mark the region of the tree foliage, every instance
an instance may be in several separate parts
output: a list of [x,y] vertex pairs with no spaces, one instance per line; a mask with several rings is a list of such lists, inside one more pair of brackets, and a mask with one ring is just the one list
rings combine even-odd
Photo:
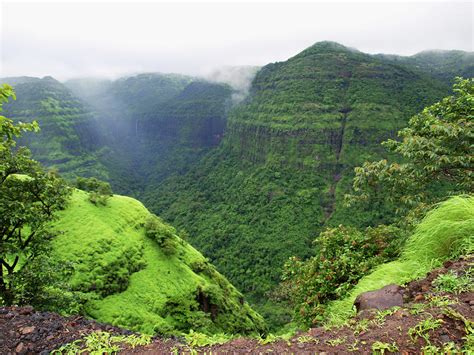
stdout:
[[112,189],[109,183],[98,179],[94,177],[88,178],[81,177],[77,177],[76,182],[76,187],[82,190],[89,192],[89,199],[95,206],[100,204],[105,206],[107,204],[107,200],[113,195]]
[[329,228],[325,231],[314,241],[315,251],[315,256],[303,261],[295,257],[291,257],[285,265],[281,283],[274,295],[278,298],[289,301],[295,310],[295,319],[300,322],[309,326],[322,319],[326,305],[329,301],[341,298],[356,284],[359,279],[375,266],[397,255],[397,238],[400,232],[395,226],[380,226],[376,228],[368,228],[362,232],[355,228],[340,226],[333,228]]
[[[15,124],[8,118],[0,115],[0,295],[4,303],[9,304],[15,301],[16,288],[13,279],[16,273],[20,273],[28,264],[45,250],[48,241],[52,236],[47,227],[49,222],[54,219],[54,212],[65,206],[69,190],[65,182],[54,173],[44,171],[40,164],[31,159],[29,150],[24,147],[16,148],[16,139],[25,131],[38,131],[39,127],[36,122]],[[0,88],[0,110],[2,104],[8,101],[9,97],[15,98],[13,90],[10,86],[5,85]]]
[[360,202],[372,204],[382,202],[392,205],[398,215],[404,215],[414,208],[437,201],[450,194],[466,192],[472,192],[474,188],[474,156],[472,152],[474,141],[474,79],[465,79],[457,78],[453,89],[454,95],[445,98],[433,105],[426,108],[420,113],[412,117],[407,128],[400,130],[398,134],[400,140],[388,140],[382,144],[392,152],[401,156],[403,163],[397,163],[384,160],[373,162],[367,162],[355,169],[355,177],[353,183],[353,194],[347,196],[348,204]]

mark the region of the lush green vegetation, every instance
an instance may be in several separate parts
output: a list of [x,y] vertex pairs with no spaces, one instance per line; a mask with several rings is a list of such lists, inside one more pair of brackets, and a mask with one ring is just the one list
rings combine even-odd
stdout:
[[474,53],[457,50],[446,51],[440,50],[427,50],[409,57],[405,57],[393,55],[379,55],[379,57],[392,61],[398,64],[413,66],[420,70],[431,74],[452,85],[456,76],[468,78],[474,77]]
[[385,160],[377,162],[367,162],[355,169],[353,196],[348,194],[348,201],[355,204],[362,202],[372,205],[384,206],[400,217],[392,226],[381,225],[361,231],[341,226],[324,231],[316,241],[315,257],[305,261],[300,261],[293,257],[285,266],[284,280],[281,289],[295,306],[297,319],[304,323],[311,324],[323,319],[328,301],[339,299],[347,293],[361,277],[378,264],[396,258],[405,239],[428,206],[451,195],[472,191],[472,167],[474,160],[469,153],[472,139],[472,123],[470,119],[474,114],[474,80],[458,80],[454,87],[454,94],[427,108],[410,120],[408,126],[399,132],[400,141],[388,140],[382,144],[403,157],[403,163],[390,163]]
[[354,314],[353,303],[357,295],[363,292],[378,289],[391,283],[402,284],[417,278],[422,277],[433,268],[439,265],[445,260],[456,258],[462,255],[472,254],[474,250],[473,238],[474,234],[474,197],[454,197],[444,202],[428,213],[421,223],[417,226],[415,232],[407,241],[400,259],[377,267],[373,272],[361,279],[347,297],[330,303],[328,311],[328,321],[335,324],[340,324]]
[[[140,227],[129,231],[128,227],[110,227],[118,233],[122,228],[143,241],[124,245],[109,240],[97,242],[104,251],[110,266],[100,266],[95,256],[89,256],[83,274],[91,279],[78,281],[74,268],[57,269],[58,273],[75,275],[71,296],[76,309],[85,303],[88,312],[102,319],[139,327],[128,316],[118,321],[113,303],[121,294],[124,310],[139,302],[128,290],[136,290],[135,275],[142,275],[150,295],[154,295],[153,272],[164,266],[155,260],[179,258],[182,242],[178,236],[186,237],[269,317],[270,323],[280,325],[292,319],[289,306],[277,307],[270,297],[281,299],[296,291],[289,283],[285,292],[273,292],[281,277],[284,263],[291,255],[310,262],[293,261],[300,275],[311,275],[316,267],[321,277],[317,277],[319,295],[303,294],[303,290],[313,290],[315,285],[301,285],[299,303],[309,301],[305,316],[322,316],[313,305],[343,297],[368,270],[395,257],[409,232],[399,226],[373,227],[393,223],[417,205],[421,212],[426,204],[471,188],[473,172],[463,168],[472,163],[468,153],[472,136],[469,119],[473,101],[450,99],[429,108],[412,118],[412,127],[402,132],[400,137],[418,151],[413,156],[395,141],[390,141],[388,151],[378,143],[396,136],[396,132],[407,125],[410,117],[450,93],[449,83],[454,75],[472,73],[472,56],[468,53],[423,53],[413,57],[371,56],[331,42],[320,42],[284,62],[269,64],[258,71],[247,98],[239,106],[231,107],[233,91],[229,86],[177,75],[145,74],[114,80],[74,80],[63,85],[51,78],[9,78],[21,98],[7,109],[15,121],[37,118],[44,128],[38,138],[27,136],[35,157],[49,166],[57,168],[69,178],[94,176],[109,182],[115,191],[140,198],[150,210],[163,218],[140,214]],[[116,208],[117,200],[106,187],[91,180],[80,186],[89,191],[88,198],[96,205],[74,198],[76,203],[94,215]],[[188,321],[188,312],[180,311],[157,327],[162,331],[193,328],[219,330],[225,328],[197,320]],[[148,304],[135,322],[144,322],[147,333],[156,318]],[[199,260],[187,265],[202,278],[209,266],[207,261]],[[199,309],[200,301],[183,304],[169,300],[168,309]],[[338,262],[334,271],[321,262],[321,249]],[[354,175],[356,179],[351,207],[343,206],[345,195],[352,189]],[[406,178],[387,186],[390,174]],[[156,261],[149,268],[143,264],[144,254]],[[408,225],[416,224],[421,214],[412,213]],[[457,116],[447,109],[450,100],[455,101]],[[81,229],[72,245],[87,237]],[[125,250],[121,256],[111,256],[116,247]],[[331,228],[313,245],[313,239],[327,228]],[[450,151],[432,149],[433,144],[446,146]],[[65,214],[74,228],[84,227]],[[465,181],[453,190],[452,179]],[[417,169],[428,160],[430,169]],[[333,238],[345,247],[338,251]],[[448,122],[438,120],[444,116],[453,118]],[[60,252],[72,257],[65,246]],[[168,226],[163,220],[171,222],[177,229]],[[93,218],[90,224],[103,223]]]
[[[76,184],[88,191],[75,190],[70,197],[71,189],[54,173],[45,173],[40,164],[30,158],[30,152],[24,147],[15,150],[16,140],[22,131],[39,130],[36,122],[15,124],[8,118],[0,116],[0,164],[0,205],[2,233],[0,237],[0,295],[2,303],[32,304],[40,308],[67,313],[83,312],[99,320],[146,333],[176,334],[194,329],[204,332],[256,333],[265,332],[265,324],[262,318],[250,308],[240,293],[197,251],[177,235],[176,230],[149,213],[142,204],[131,198],[113,195],[109,184],[94,178],[78,178]],[[0,105],[14,95],[11,86],[5,85],[0,90]]]
[[98,158],[103,153],[100,146],[100,132],[97,131],[95,118],[87,107],[62,84],[51,77],[45,77],[41,79],[21,77],[2,79],[2,81],[9,83],[14,87],[18,99],[5,105],[5,114],[16,122],[30,122],[35,119],[41,128],[40,132],[36,134],[27,134],[20,140],[20,144],[26,144],[31,150],[34,158],[44,164],[49,168],[57,168],[65,177],[72,178],[79,176],[95,176],[101,178],[108,178],[108,174],[103,165],[99,162]]
[[[9,118],[0,115],[0,298],[1,304],[11,305],[27,298],[27,293],[33,289],[42,292],[46,286],[41,279],[24,278],[35,261],[46,250],[53,235],[48,225],[55,217],[55,212],[64,207],[68,196],[69,190],[64,181],[55,174],[46,172],[37,162],[31,159],[30,151],[24,147],[16,147],[16,139],[21,136],[22,132],[38,131],[38,122],[14,124]],[[0,89],[0,112],[3,105],[11,96],[14,100],[15,95],[11,87],[5,84]]]
[[[142,204],[131,198],[115,195],[109,198],[106,206],[91,204],[86,192],[75,190],[67,209],[59,213],[59,219],[53,224],[58,236],[53,240],[52,259],[71,264],[74,270],[69,281],[71,292],[81,297],[84,309],[87,314],[101,321],[150,334],[156,333],[169,334],[193,329],[208,333],[213,332],[245,333],[265,331],[264,321],[244,302],[243,297],[203,256],[177,235],[174,229],[160,221],[157,217],[152,217]],[[172,240],[173,253],[165,242]]]
[[307,326],[313,325],[323,320],[326,306],[329,301],[339,299],[345,296],[357,282],[375,266],[398,255],[398,249],[400,242],[404,240],[401,236],[401,230],[393,226],[380,226],[376,228],[369,227],[363,231],[341,225],[336,228],[330,228],[323,232],[314,242],[316,256],[303,261],[293,256],[285,265],[282,282],[276,293],[277,297],[289,302],[295,309],[295,320]]
[[[336,226],[342,223],[362,228],[392,221],[394,216],[389,206],[379,203],[364,207],[343,208],[344,195],[350,191],[353,175],[353,168],[369,160],[384,158],[395,159],[395,155],[384,150],[379,143],[385,139],[395,137],[397,130],[405,126],[411,116],[450,92],[446,84],[412,67],[395,65],[389,61],[349,49],[335,43],[323,42],[313,46],[285,62],[270,64],[262,68],[254,79],[249,98],[230,112],[225,137],[221,145],[210,153],[185,176],[172,176],[156,189],[146,191],[145,200],[152,210],[189,233],[191,242],[204,252],[230,280],[257,302],[268,299],[267,295],[278,283],[284,262],[291,256],[305,258],[314,253],[311,242],[326,226]],[[289,319],[281,314],[274,314],[281,322]]]

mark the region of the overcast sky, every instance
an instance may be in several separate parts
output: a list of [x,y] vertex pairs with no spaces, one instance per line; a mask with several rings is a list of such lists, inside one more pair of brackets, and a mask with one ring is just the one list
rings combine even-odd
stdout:
[[264,65],[270,62],[285,60],[318,41],[332,40],[368,53],[394,53],[408,55],[427,49],[460,49],[473,52],[473,6],[471,1],[389,2],[336,2],[274,3],[270,2],[214,3],[112,2],[99,3],[85,2],[29,2],[0,0],[1,4],[1,59],[0,76],[28,75],[33,76],[51,75],[60,79],[82,76],[111,76],[150,71],[204,74],[217,67],[228,65]]

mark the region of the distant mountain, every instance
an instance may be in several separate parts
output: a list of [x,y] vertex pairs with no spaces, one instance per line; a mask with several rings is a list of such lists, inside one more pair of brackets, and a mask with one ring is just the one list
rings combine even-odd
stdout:
[[415,67],[419,70],[429,73],[452,85],[453,77],[458,76],[469,78],[474,77],[474,52],[468,52],[457,50],[427,50],[408,57],[405,57],[393,55],[379,55],[381,58],[392,61],[399,64],[407,64]]
[[145,193],[148,206],[176,225],[188,231],[191,242],[204,252],[231,281],[258,302],[278,281],[283,263],[292,255],[303,257],[308,256],[312,239],[326,226],[343,223],[361,226],[386,220],[387,216],[376,206],[366,211],[342,209],[343,195],[349,191],[354,167],[366,161],[387,156],[378,143],[390,137],[395,137],[397,130],[405,126],[410,116],[449,93],[449,86],[435,76],[405,64],[399,65],[380,56],[373,56],[330,42],[322,42],[314,45],[286,61],[266,65],[257,73],[247,98],[230,112],[224,138],[218,148],[213,150],[186,175],[171,177],[158,187]]
[[103,161],[109,172],[111,182],[116,190],[142,198],[145,188],[152,189],[170,174],[183,173],[206,152],[220,142],[226,125],[226,113],[232,104],[232,95],[235,91],[230,86],[189,77],[171,74],[141,74],[136,76],[119,79],[115,81],[97,80],[90,79],[69,81],[65,84],[84,101],[88,102],[101,124],[104,139],[109,150]]
[[104,166],[99,162],[99,157],[102,153],[101,134],[97,129],[97,123],[93,114],[83,102],[73,95],[71,91],[58,81],[51,77],[38,78],[24,77],[0,79],[0,83],[9,83],[14,87],[17,99],[4,105],[4,115],[18,121],[29,122],[37,119],[41,129],[40,133],[30,134],[25,134],[20,143],[25,144],[31,149],[34,157],[49,167],[56,168],[67,176],[72,177],[79,175],[95,176],[105,179],[109,176]]

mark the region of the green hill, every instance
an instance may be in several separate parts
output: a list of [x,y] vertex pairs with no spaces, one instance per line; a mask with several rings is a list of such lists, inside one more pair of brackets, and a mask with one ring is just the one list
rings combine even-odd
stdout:
[[341,324],[354,314],[353,304],[358,295],[365,292],[379,289],[390,284],[405,284],[410,281],[422,278],[430,271],[447,260],[455,260],[464,255],[471,255],[474,251],[474,198],[469,196],[455,196],[439,204],[427,214],[425,218],[418,224],[414,233],[408,240],[399,259],[379,266],[373,271],[361,279],[347,297],[330,303],[328,313],[330,322]]
[[174,228],[159,221],[156,228],[170,239],[171,247],[166,248],[145,235],[145,223],[150,214],[140,202],[131,198],[116,195],[109,199],[106,206],[91,204],[85,191],[75,190],[67,209],[59,213],[59,219],[53,227],[60,234],[54,239],[52,256],[56,260],[74,265],[74,273],[70,281],[73,292],[83,292],[90,300],[86,304],[86,314],[100,321],[150,334],[193,330],[204,332],[248,333],[264,331],[265,326],[261,317],[250,308],[241,295],[202,255],[177,235]]
[[419,70],[350,49],[333,42],[320,42],[284,62],[268,64],[260,70],[253,81],[249,97],[230,112],[223,142],[186,175],[171,177],[156,190],[147,190],[146,200],[150,208],[177,226],[187,230],[193,243],[235,284],[255,301],[261,300],[278,283],[281,267],[290,255],[308,256],[312,239],[326,226],[342,223],[363,226],[386,220],[388,216],[377,205],[367,211],[340,209],[344,194],[348,192],[353,175],[353,168],[365,161],[381,158],[384,154],[379,143],[395,134],[413,114],[449,93],[449,88],[445,83]]

